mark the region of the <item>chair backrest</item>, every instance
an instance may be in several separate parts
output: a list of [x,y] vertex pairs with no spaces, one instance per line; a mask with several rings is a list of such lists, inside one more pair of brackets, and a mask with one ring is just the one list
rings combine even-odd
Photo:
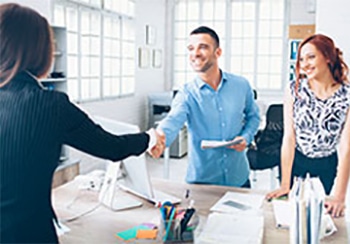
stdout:
[[256,149],[249,149],[247,154],[251,170],[258,170],[270,168],[275,166],[279,164],[280,158],[280,153],[283,135],[283,104],[273,104],[268,107],[266,115],[266,124],[265,128],[256,135],[255,139],[256,145]]
[[283,124],[283,104],[273,104],[269,106],[266,115],[266,126],[268,122],[273,122],[278,123],[282,122]]

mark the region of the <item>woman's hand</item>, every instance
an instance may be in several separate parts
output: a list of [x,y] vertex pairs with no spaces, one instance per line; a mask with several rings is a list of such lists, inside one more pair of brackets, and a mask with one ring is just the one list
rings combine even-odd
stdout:
[[325,203],[326,211],[333,217],[339,217],[344,216],[345,210],[345,203],[344,199],[339,198],[335,196],[333,197],[331,197],[328,201],[327,199]]
[[280,188],[271,192],[266,195],[266,199],[269,200],[274,199],[272,198],[277,198],[288,194],[290,190],[289,187],[287,187],[281,186]]

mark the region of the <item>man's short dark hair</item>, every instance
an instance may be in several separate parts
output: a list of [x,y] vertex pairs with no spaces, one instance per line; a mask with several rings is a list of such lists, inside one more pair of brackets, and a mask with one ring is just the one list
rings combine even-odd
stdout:
[[216,32],[212,29],[206,26],[201,26],[193,30],[190,34],[190,35],[197,34],[207,34],[211,36],[214,40],[218,48],[220,45],[220,43],[219,38]]

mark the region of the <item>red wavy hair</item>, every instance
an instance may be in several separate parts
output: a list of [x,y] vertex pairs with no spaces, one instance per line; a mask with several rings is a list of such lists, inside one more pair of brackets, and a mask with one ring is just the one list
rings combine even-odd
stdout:
[[300,70],[300,55],[301,49],[305,44],[309,43],[315,46],[317,50],[319,50],[326,59],[329,60],[328,66],[333,78],[337,83],[344,84],[348,79],[348,74],[349,70],[347,65],[344,61],[342,55],[342,51],[336,47],[333,40],[329,37],[325,35],[321,34],[315,34],[302,41],[299,45],[297,54],[296,69],[296,82],[295,91],[297,95],[298,93],[297,91],[300,84],[301,77]]

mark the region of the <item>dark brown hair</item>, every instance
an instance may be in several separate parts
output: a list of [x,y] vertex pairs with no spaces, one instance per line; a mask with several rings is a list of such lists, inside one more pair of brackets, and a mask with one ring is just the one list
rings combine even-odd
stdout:
[[344,82],[348,80],[347,76],[349,71],[348,67],[344,61],[342,56],[342,52],[336,47],[333,41],[330,37],[320,34],[316,34],[307,38],[301,42],[298,48],[298,51],[296,65],[296,85],[295,89],[296,94],[299,86],[301,77],[300,70],[300,55],[301,49],[305,44],[309,43],[314,45],[322,54],[329,61],[328,66],[333,78],[337,83],[344,84]]
[[38,78],[44,77],[49,71],[52,63],[53,55],[53,37],[52,30],[47,20],[38,13],[32,9],[18,5],[18,4],[9,3],[7,4],[0,4],[0,87],[7,83],[18,73],[24,71],[28,71]]
[[216,47],[219,47],[220,45],[220,41],[218,36],[216,32],[212,29],[206,26],[201,26],[193,30],[190,34],[190,35],[199,34],[206,34],[210,35],[213,39],[216,45]]

